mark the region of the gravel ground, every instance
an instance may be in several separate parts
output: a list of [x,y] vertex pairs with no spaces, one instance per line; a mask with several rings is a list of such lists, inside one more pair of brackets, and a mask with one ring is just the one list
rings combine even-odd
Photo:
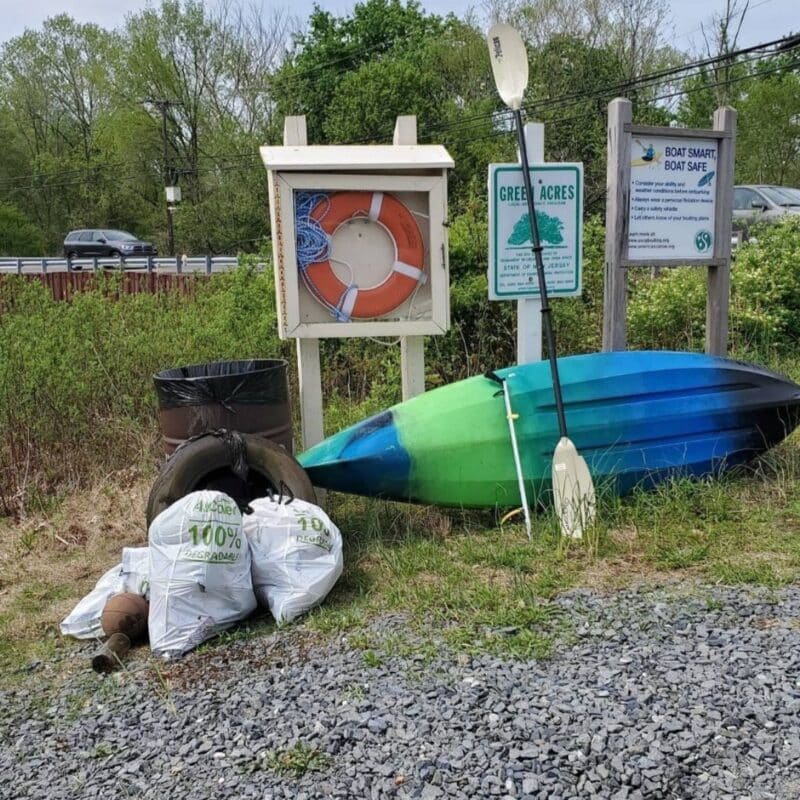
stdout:
[[[103,678],[79,669],[56,691],[47,691],[49,664],[39,665],[22,687],[0,693],[0,796],[7,798],[261,798],[505,798],[732,798],[800,798],[800,587],[776,592],[696,588],[689,597],[667,589],[630,590],[606,597],[582,591],[565,594],[555,603],[572,624],[571,638],[549,660],[522,662],[442,651],[431,661],[420,652],[389,656],[379,666],[366,666],[363,651],[350,647],[344,637],[320,644],[301,628],[209,650],[161,668],[164,684],[147,660],[134,661],[129,673]],[[268,755],[289,751],[310,769],[300,776],[276,773]],[[407,630],[400,618],[373,620],[369,634],[378,637]]]

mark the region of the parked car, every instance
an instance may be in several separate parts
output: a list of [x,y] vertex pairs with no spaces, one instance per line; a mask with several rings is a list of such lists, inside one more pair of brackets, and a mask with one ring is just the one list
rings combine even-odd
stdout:
[[800,189],[788,187],[769,185],[738,185],[734,187],[733,210],[734,224],[747,225],[763,221],[772,221],[786,214],[800,214]]
[[111,229],[84,229],[70,232],[64,240],[64,253],[67,258],[102,257],[116,257],[157,255],[157,251],[152,243],[140,240],[132,234],[124,231]]

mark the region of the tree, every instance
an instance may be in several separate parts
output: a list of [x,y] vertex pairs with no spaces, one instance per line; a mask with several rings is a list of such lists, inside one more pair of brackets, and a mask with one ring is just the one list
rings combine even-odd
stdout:
[[367,62],[340,81],[334,94],[324,125],[326,140],[334,142],[384,142],[391,139],[395,118],[403,114],[415,114],[421,121],[429,123],[434,120],[443,100],[440,83],[435,75],[404,59]]
[[[392,109],[396,109],[402,97],[414,102],[396,80],[403,75],[404,67],[393,69],[370,67],[356,77],[350,77],[370,62],[400,61],[414,65],[416,56],[433,37],[442,34],[446,25],[440,17],[425,14],[417,3],[412,0],[404,5],[401,0],[369,0],[356,5],[350,17],[338,18],[316,6],[310,18],[308,32],[295,37],[294,50],[270,82],[280,115],[307,114],[309,140],[315,143],[328,143],[330,134],[345,131],[337,103],[351,103],[351,95],[364,89],[375,99],[380,90],[376,83],[382,76],[394,82],[401,95],[392,102]],[[414,89],[428,87],[433,76],[425,76],[415,81]],[[393,113],[390,108],[383,116],[384,126]],[[327,123],[329,116],[335,117],[339,121]],[[374,110],[365,115],[374,121]],[[418,65],[418,71],[424,71],[427,64]]]
[[0,203],[0,255],[7,256],[29,256],[41,255],[44,251],[44,237],[41,230],[27,218],[21,210],[8,203]]
[[706,53],[709,57],[717,59],[708,71],[713,80],[712,88],[717,106],[730,105],[737,95],[737,90],[731,88],[731,81],[737,68],[736,58],[731,54],[737,49],[739,37],[751,0],[725,0],[725,9],[721,12],[713,15],[710,25],[701,27]]
[[[75,217],[79,208],[91,216],[97,188],[90,192],[88,182],[103,159],[96,140],[100,120],[111,108],[110,88],[113,78],[114,36],[91,24],[79,24],[64,14],[45,21],[41,31],[28,31],[5,44],[0,55],[0,94],[7,119],[12,121],[19,133],[18,140],[25,155],[25,164],[21,164],[17,179],[8,184],[5,197],[14,197],[17,203],[45,232],[51,247],[62,238],[69,219]],[[14,186],[26,188],[14,192]]]
[[536,0],[484,0],[482,6],[488,18],[493,21],[506,21],[518,28],[526,41],[538,51],[552,41],[567,36],[576,38],[591,48],[607,48],[621,66],[624,78],[630,80],[640,75],[673,65],[680,61],[680,54],[667,44],[664,38],[670,12],[669,5],[663,0]]
[[738,104],[738,121],[736,173],[738,182],[771,183],[796,186],[800,184],[800,76],[797,72],[783,71],[764,75],[770,68],[775,69],[776,58],[762,62],[752,81],[748,83],[747,94]]
[[181,184],[184,197],[174,216],[180,251],[220,252],[247,241],[256,242],[269,227],[264,193],[265,175],[258,158],[258,146],[268,138],[274,126],[274,103],[268,91],[268,71],[273,70],[293,22],[281,11],[266,19],[258,19],[252,8],[249,17],[223,3],[213,15],[201,1],[165,0],[159,9],[149,9],[129,18],[126,29],[129,44],[124,59],[124,79],[119,82],[120,104],[142,110],[148,157],[146,168],[158,189],[155,202],[164,214],[163,185]]
[[553,161],[583,161],[587,211],[602,210],[605,191],[606,106],[616,92],[608,93],[607,87],[624,85],[625,66],[609,47],[591,47],[576,37],[562,35],[553,38],[543,47],[531,55],[531,78],[527,101],[533,111],[533,118],[546,123],[545,141],[547,158]]

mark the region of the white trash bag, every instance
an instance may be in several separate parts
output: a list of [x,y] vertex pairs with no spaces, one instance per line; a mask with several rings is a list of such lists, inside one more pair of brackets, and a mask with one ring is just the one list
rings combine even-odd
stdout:
[[279,624],[290,622],[323,600],[336,583],[343,570],[342,539],[339,530],[322,509],[311,503],[297,498],[284,503],[268,498],[260,498],[251,502],[252,513],[244,516],[244,532],[251,548],[253,586],[259,603],[268,607]]
[[235,502],[223,492],[206,490],[194,492],[177,501],[154,519],[149,528],[150,554],[150,604],[148,622],[151,649],[155,654],[168,658],[177,658],[249,614],[256,606],[250,571],[250,552],[242,530],[242,516]]
[[124,580],[124,587],[121,591],[143,595],[149,602],[149,547],[130,548],[125,546],[122,553],[122,562],[121,566]]
[[92,591],[82,599],[68,616],[60,624],[61,633],[80,639],[90,639],[104,636],[100,621],[103,610],[108,600],[112,595],[123,592],[131,592],[147,596],[149,589],[149,560],[147,547],[131,548],[123,548],[122,562],[109,570],[101,577]]

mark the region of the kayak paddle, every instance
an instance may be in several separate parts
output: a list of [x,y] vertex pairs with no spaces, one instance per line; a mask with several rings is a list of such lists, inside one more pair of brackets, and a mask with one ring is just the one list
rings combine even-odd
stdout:
[[492,26],[487,36],[493,75],[499,95],[505,104],[513,113],[517,132],[523,180],[527,202],[531,233],[532,248],[534,255],[541,301],[542,322],[546,338],[558,420],[560,439],[554,451],[552,470],[552,481],[555,506],[563,535],[581,539],[584,529],[593,523],[595,515],[595,492],[593,482],[585,461],[579,454],[574,444],[568,437],[557,360],[555,340],[550,313],[542,254],[521,113],[521,105],[528,82],[528,60],[525,46],[519,34],[513,27],[503,23]]

